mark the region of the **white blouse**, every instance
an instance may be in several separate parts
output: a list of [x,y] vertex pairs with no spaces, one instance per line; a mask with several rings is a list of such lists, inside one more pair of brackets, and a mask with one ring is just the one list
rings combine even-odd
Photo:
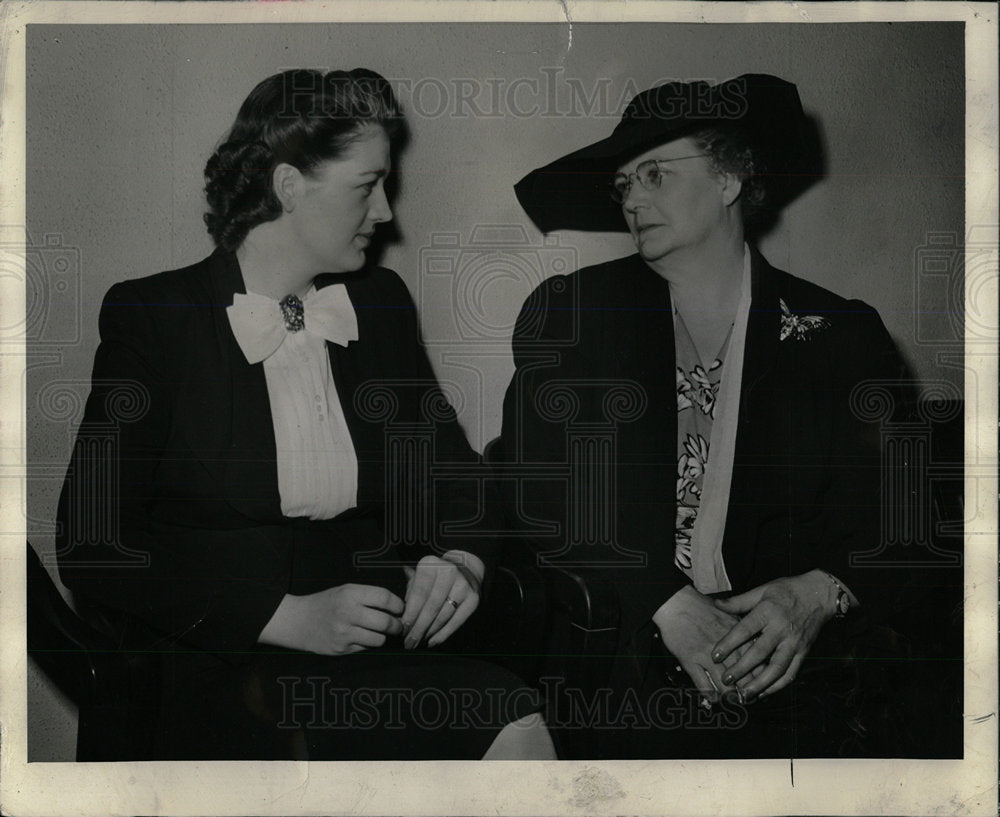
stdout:
[[716,398],[709,444],[710,460],[704,471],[699,510],[691,536],[692,579],[695,587],[700,593],[709,594],[733,589],[721,553],[727,517],[735,453],[746,336],[751,304],[751,253],[745,244],[741,294],[725,356],[725,367]]
[[[343,285],[333,285],[318,296],[314,288],[305,296],[306,328],[295,332],[286,331],[278,302],[253,293],[234,295],[234,304],[227,310],[233,332],[249,363],[263,361],[276,445],[278,487],[283,515],[320,520],[332,518],[357,505],[358,462],[356,452],[333,377],[326,341],[321,332],[343,346],[358,338],[354,310]],[[314,332],[309,331],[310,323],[314,324]]]
[[357,505],[358,463],[356,453],[333,377],[325,339],[305,331],[289,333],[284,342],[263,364],[268,388],[276,445],[278,481],[282,513],[289,517],[307,517],[313,520],[329,519]]

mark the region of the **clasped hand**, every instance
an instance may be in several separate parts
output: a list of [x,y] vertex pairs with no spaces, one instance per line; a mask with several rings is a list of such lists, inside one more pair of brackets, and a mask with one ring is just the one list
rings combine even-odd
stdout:
[[426,556],[418,562],[416,568],[405,567],[408,581],[402,625],[405,636],[404,647],[412,650],[426,638],[428,647],[437,646],[451,636],[472,614],[478,607],[485,566],[478,557],[463,551],[448,551],[443,557]]
[[408,582],[405,602],[386,588],[371,585],[345,584],[304,596],[286,594],[259,635],[258,642],[326,655],[344,655],[382,646],[389,636],[406,635],[405,646],[411,649],[428,637],[428,646],[435,646],[446,640],[468,619],[478,606],[485,567],[479,557],[460,551],[449,551],[441,557],[427,555],[413,568],[405,567]]
[[371,585],[345,584],[304,596],[286,594],[258,638],[262,643],[327,655],[342,655],[382,646],[389,635],[398,635],[403,631],[399,616],[404,612],[404,602],[386,588]]
[[799,576],[780,578],[724,600],[712,600],[688,586],[674,595],[653,617],[666,647],[677,659],[702,694],[714,702],[725,689],[735,689],[744,702],[777,692],[793,681],[824,623],[832,617],[831,582],[818,570]]

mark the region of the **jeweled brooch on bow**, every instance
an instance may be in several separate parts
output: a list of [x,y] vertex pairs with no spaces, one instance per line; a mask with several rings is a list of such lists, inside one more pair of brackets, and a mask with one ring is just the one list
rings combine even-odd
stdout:
[[781,318],[780,341],[784,341],[790,337],[796,340],[803,341],[810,340],[812,334],[830,326],[830,320],[817,315],[796,315],[792,313],[784,300],[779,297],[779,302],[781,310]]
[[279,303],[286,329],[290,332],[298,332],[304,328],[304,308],[302,300],[296,294],[288,294]]

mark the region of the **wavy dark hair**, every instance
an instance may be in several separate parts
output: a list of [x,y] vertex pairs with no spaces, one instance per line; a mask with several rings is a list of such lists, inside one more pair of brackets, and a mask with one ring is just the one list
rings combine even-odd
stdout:
[[742,218],[745,225],[752,224],[763,215],[769,203],[765,163],[760,152],[754,149],[739,130],[722,127],[709,127],[691,134],[691,139],[710,156],[714,171],[721,173],[731,173],[739,176],[742,182],[742,189],[740,195]]
[[272,188],[273,169],[280,163],[287,163],[306,173],[327,160],[336,159],[371,126],[382,127],[392,143],[405,133],[403,114],[387,80],[373,71],[359,68],[349,71],[290,70],[273,75],[259,83],[246,98],[228,135],[205,165],[206,199],[210,210],[203,216],[209,232],[218,247],[231,251],[237,249],[254,226],[277,219],[283,210]]

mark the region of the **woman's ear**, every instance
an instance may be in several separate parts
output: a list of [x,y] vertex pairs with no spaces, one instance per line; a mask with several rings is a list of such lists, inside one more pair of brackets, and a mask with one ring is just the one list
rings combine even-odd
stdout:
[[302,176],[300,171],[292,165],[285,163],[279,163],[275,168],[272,174],[272,188],[281,205],[284,212],[288,213],[293,211],[302,189]]
[[723,202],[725,206],[730,206],[739,199],[742,189],[742,180],[738,175],[730,173],[724,173],[723,178],[724,182],[722,188],[722,192]]

